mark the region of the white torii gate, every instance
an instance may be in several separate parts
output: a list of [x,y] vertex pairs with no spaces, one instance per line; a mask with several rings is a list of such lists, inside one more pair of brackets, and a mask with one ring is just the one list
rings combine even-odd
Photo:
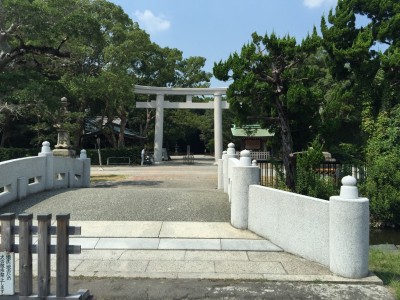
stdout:
[[[179,88],[155,87],[135,85],[135,93],[137,94],[156,95],[156,99],[149,102],[136,102],[136,108],[156,108],[156,119],[154,145],[154,159],[156,163],[160,163],[162,159],[163,131],[164,113],[164,108],[185,109],[214,109],[214,143],[215,161],[217,162],[222,156],[223,147],[222,142],[222,109],[228,109],[229,105],[226,101],[222,101],[222,96],[226,94],[227,88]],[[214,95],[214,101],[202,103],[193,103],[191,98],[195,95]],[[164,101],[164,95],[186,95],[186,102],[176,102]]]

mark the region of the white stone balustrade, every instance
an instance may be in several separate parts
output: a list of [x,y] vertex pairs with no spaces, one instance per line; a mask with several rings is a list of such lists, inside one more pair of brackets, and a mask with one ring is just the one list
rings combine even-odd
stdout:
[[248,151],[242,151],[240,162],[234,154],[234,145],[230,143],[227,152],[223,157],[222,162],[223,168],[219,170],[219,182],[224,182],[224,191],[229,194],[231,205],[231,222],[234,227],[241,228],[247,228],[257,234],[269,240],[286,251],[329,267],[332,272],[343,277],[358,279],[368,276],[369,228],[369,200],[365,198],[359,198],[356,179],[350,175],[343,178],[340,196],[332,196],[329,201],[271,188],[258,185],[260,173],[255,161],[251,161]]
[[90,160],[87,156],[85,150],[82,150],[80,158],[77,159],[69,157],[54,156],[51,150],[49,142],[45,141],[42,145],[41,151],[38,156],[16,159],[0,162],[0,167],[2,171],[0,174],[0,206],[3,206],[13,201],[22,199],[31,194],[56,188],[90,187]]

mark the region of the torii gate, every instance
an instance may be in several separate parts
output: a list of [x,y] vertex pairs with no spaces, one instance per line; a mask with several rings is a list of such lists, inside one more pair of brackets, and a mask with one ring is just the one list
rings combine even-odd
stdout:
[[[222,96],[227,94],[226,93],[227,88],[179,88],[155,87],[135,85],[135,94],[156,95],[156,101],[152,100],[151,102],[136,102],[136,108],[156,108],[156,119],[154,145],[154,157],[155,163],[160,163],[162,159],[163,131],[164,113],[164,108],[185,109],[214,109],[214,143],[215,161],[217,162],[222,156],[223,147],[222,142],[222,109],[228,109],[229,105],[226,101],[222,101]],[[193,103],[191,98],[195,95],[214,95],[214,101],[205,103]],[[186,102],[176,102],[164,101],[164,95],[186,95]]]

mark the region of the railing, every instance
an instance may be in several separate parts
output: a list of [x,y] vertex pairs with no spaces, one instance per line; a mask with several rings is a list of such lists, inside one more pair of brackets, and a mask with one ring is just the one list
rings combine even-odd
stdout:
[[[251,156],[252,160],[269,160],[271,157],[270,152],[268,151],[250,151]],[[238,151],[236,151],[237,157],[240,158],[240,152]]]
[[[336,161],[325,161],[314,171],[323,179],[331,179],[337,187],[340,185],[340,181],[343,176],[351,174],[352,176],[356,178],[358,182],[364,182],[366,178],[367,172],[365,166],[357,166],[350,164],[344,164],[340,162]],[[257,165],[261,168],[260,177],[260,185],[272,187],[276,187],[282,182],[284,182],[285,174],[283,163],[281,160],[257,160]]]
[[107,165],[130,165],[131,163],[130,157],[108,157],[107,160]]
[[280,181],[283,181],[284,172],[283,163],[281,160],[257,160],[257,164],[260,168],[260,185],[265,186],[273,187],[277,187],[278,186]]
[[[57,226],[51,226],[51,214],[42,214],[37,216],[38,226],[32,226],[33,214],[21,214],[18,216],[19,226],[15,225],[16,214],[11,213],[0,215],[1,227],[1,241],[0,250],[7,255],[6,260],[0,262],[0,277],[6,273],[8,278],[0,278],[0,295],[14,295],[15,291],[14,280],[15,274],[12,274],[14,263],[13,253],[19,253],[19,299],[46,299],[50,298],[59,299],[87,299],[89,296],[89,290],[80,290],[75,294],[68,294],[69,264],[69,254],[77,254],[81,253],[81,247],[69,245],[69,235],[80,235],[81,228],[69,226],[70,214],[61,214],[56,216]],[[56,295],[50,295],[50,254],[56,254]],[[32,253],[38,253],[38,287],[37,295],[32,295],[33,287]],[[57,235],[57,246],[51,245],[51,235]],[[37,245],[32,245],[33,234],[37,234]],[[15,235],[19,234],[19,244],[15,244]],[[6,284],[11,291],[4,293]]]

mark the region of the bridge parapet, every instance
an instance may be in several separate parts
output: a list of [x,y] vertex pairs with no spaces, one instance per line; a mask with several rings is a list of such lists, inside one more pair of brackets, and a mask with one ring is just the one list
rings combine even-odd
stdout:
[[249,151],[242,151],[240,160],[229,153],[235,153],[234,145],[231,143],[219,162],[218,187],[228,193],[231,207],[231,225],[240,229],[248,229],[272,242],[286,251],[329,267],[332,272],[338,275],[349,278],[363,278],[368,276],[369,226],[369,200],[358,196],[357,180],[351,176],[343,177],[340,195],[330,197],[330,201],[315,198],[259,185],[260,173],[256,161],[252,161]]
[[16,159],[0,162],[0,207],[16,200],[21,200],[29,195],[46,190],[58,188],[82,188],[90,186],[90,160],[86,155],[86,151],[82,150],[79,158],[54,156],[50,148],[50,143],[46,141],[42,143],[42,148],[38,156],[28,157]]

